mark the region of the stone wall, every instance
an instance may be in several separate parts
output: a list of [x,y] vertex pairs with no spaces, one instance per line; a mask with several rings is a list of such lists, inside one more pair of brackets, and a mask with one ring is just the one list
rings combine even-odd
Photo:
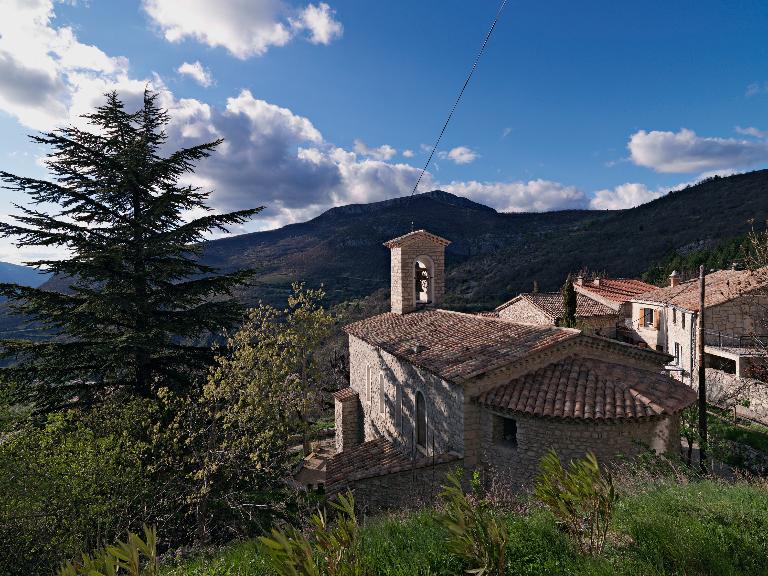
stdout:
[[[650,349],[657,349],[657,346],[665,347],[666,341],[664,310],[664,306],[659,304],[630,302],[629,306],[627,322],[637,341],[644,342]],[[659,327],[645,326],[643,322],[640,318],[640,311],[645,308],[650,308],[656,311],[660,314]]]
[[464,393],[462,387],[445,381],[351,335],[349,341],[350,363],[350,386],[359,394],[365,441],[383,436],[391,441],[407,454],[415,454],[415,409],[416,393],[420,391],[424,395],[426,408],[427,434],[426,448],[417,450],[423,454],[430,455],[450,452],[463,453],[463,411]]
[[446,476],[450,473],[463,470],[463,462],[460,458],[451,461],[439,464],[415,467],[411,469],[383,475],[359,479],[350,482],[340,491],[344,492],[348,489],[354,493],[356,506],[372,511],[390,508],[409,508],[413,509],[434,505],[439,499],[439,495],[446,482]]
[[358,393],[350,389],[345,389],[334,395],[335,397],[335,443],[337,452],[342,452],[361,444],[362,438],[361,405]]
[[671,306],[666,308],[665,313],[666,338],[665,345],[665,350],[674,356],[676,343],[680,345],[680,355],[677,366],[681,368],[681,372],[672,372],[671,375],[685,383],[690,385],[695,378],[696,336],[697,314],[678,308],[673,311]]
[[679,419],[676,415],[657,419],[611,423],[576,422],[520,416],[514,417],[517,425],[517,446],[506,445],[500,441],[499,429],[502,416],[481,409],[481,422],[483,443],[482,467],[488,471],[490,476],[501,479],[514,490],[528,486],[535,478],[540,460],[551,447],[555,450],[563,462],[582,457],[589,451],[593,451],[601,462],[607,462],[618,456],[633,456],[649,449],[662,453],[680,450]]
[[[764,423],[768,426],[768,383],[748,378],[740,378],[735,375],[707,367],[705,371],[707,386],[707,392],[708,400],[725,407],[731,407],[735,404],[737,409],[737,413]],[[750,405],[746,407],[740,405],[745,399]]]
[[723,332],[723,334],[744,335],[756,334],[761,335],[768,334],[768,296],[761,294],[748,294],[719,305],[708,308],[705,313],[705,327],[707,331]]

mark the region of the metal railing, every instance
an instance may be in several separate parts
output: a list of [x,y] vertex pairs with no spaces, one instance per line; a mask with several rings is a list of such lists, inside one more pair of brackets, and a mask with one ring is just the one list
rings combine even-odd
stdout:
[[744,334],[739,335],[714,331],[704,331],[704,341],[705,345],[729,348],[757,348],[768,349],[768,335]]

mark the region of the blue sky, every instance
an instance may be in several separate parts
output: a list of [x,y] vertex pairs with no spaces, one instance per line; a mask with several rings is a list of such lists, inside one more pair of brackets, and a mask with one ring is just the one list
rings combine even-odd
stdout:
[[[266,204],[264,215],[237,232],[269,228],[309,218],[334,205],[378,200],[408,194],[498,7],[497,1],[419,1],[195,0],[91,1],[0,0],[0,169],[27,175],[45,175],[38,161],[42,151],[28,144],[25,134],[74,121],[97,102],[104,91],[116,88],[130,104],[147,84],[159,91],[172,116],[171,145],[187,145],[221,135],[228,143],[202,166],[192,181],[213,189],[212,203],[219,211]],[[612,209],[633,206],[710,174],[750,170],[768,165],[768,3],[761,1],[719,2],[701,1],[650,2],[585,1],[510,2],[433,161],[421,190],[439,187],[506,211],[576,208]],[[31,250],[20,254],[7,240],[0,240],[0,260],[18,262],[44,253]],[[0,215],[6,217],[23,198],[0,191]]]

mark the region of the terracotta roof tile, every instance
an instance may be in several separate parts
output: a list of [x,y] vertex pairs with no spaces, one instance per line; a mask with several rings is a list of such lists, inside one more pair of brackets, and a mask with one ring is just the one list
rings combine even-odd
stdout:
[[[547,293],[524,293],[496,308],[496,313],[523,298],[538,308],[552,319],[562,318],[564,311],[562,294],[558,292],[549,292]],[[577,293],[577,306],[576,313],[578,317],[584,318],[598,316],[617,316],[617,311],[580,293]]]
[[675,413],[695,402],[697,397],[694,390],[664,374],[589,358],[569,357],[483,393],[477,400],[480,405],[493,410],[511,413],[520,413],[534,416],[567,419],[604,420],[615,420],[645,418]]
[[411,459],[403,453],[393,444],[384,437],[380,437],[361,444],[351,449],[334,455],[326,464],[326,490],[331,491],[337,491],[343,488],[349,482],[366,478],[394,473],[448,462],[460,459],[458,454],[451,452],[430,457],[420,456],[415,459]]
[[599,278],[599,285],[592,282],[585,281],[582,285],[573,285],[577,292],[588,295],[592,295],[620,304],[631,300],[633,296],[651,291],[658,288],[654,286],[637,279],[621,278]]
[[385,313],[345,326],[346,332],[449,381],[459,382],[510,363],[525,356],[579,335],[580,330],[541,326],[521,325],[495,318],[441,310],[426,310],[403,315],[392,313]]
[[347,387],[333,393],[334,398],[342,402],[346,401],[351,400],[358,397],[358,392],[351,387]]
[[[755,270],[723,270],[705,275],[705,307],[715,306],[726,302],[744,294],[768,287],[768,267]],[[670,286],[637,295],[631,300],[647,302],[655,302],[669,304],[694,312],[699,311],[699,282],[698,278],[681,283],[674,287]]]

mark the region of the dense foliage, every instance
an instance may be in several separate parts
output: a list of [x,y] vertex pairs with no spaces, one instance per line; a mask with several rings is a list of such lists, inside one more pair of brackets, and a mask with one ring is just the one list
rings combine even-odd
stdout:
[[27,178],[0,171],[6,188],[27,193],[32,205],[20,207],[14,223],[0,222],[0,235],[15,238],[20,246],[60,248],[64,256],[58,259],[40,259],[29,264],[69,280],[67,289],[56,291],[11,284],[0,284],[0,295],[9,298],[18,313],[60,336],[53,340],[0,340],[0,357],[14,361],[2,369],[2,377],[19,401],[33,402],[39,410],[56,409],[76,403],[86,404],[124,387],[148,398],[162,388],[185,389],[195,374],[205,370],[211,359],[210,347],[193,345],[202,334],[219,331],[240,318],[240,309],[227,295],[251,276],[246,270],[221,275],[198,260],[199,245],[206,233],[246,221],[260,209],[188,218],[191,214],[207,211],[208,192],[182,182],[198,161],[209,156],[220,142],[211,142],[170,152],[165,129],[170,117],[157,106],[157,95],[146,92],[140,110],[128,113],[115,93],[107,95],[106,103],[85,117],[93,130],[89,132],[73,126],[32,137],[33,142],[50,147],[46,165],[54,181]]

